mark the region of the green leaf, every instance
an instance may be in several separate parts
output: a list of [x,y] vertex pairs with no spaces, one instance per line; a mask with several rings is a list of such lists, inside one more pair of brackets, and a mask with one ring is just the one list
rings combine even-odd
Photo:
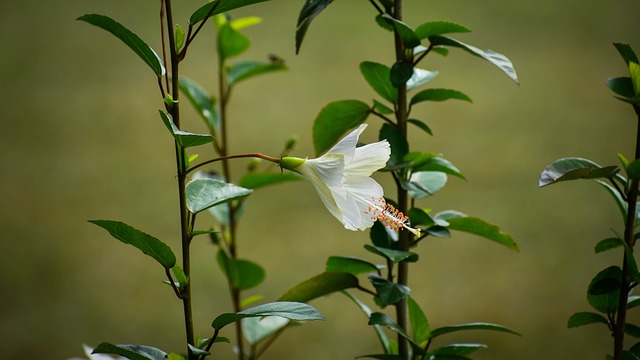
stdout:
[[349,130],[363,123],[369,115],[370,109],[368,104],[358,100],[342,100],[329,103],[322,109],[314,121],[313,130],[313,139],[316,155],[320,155],[330,149]]
[[300,13],[297,21],[296,36],[296,53],[298,53],[308,28],[315,17],[330,4],[334,0],[306,0]]
[[242,178],[239,182],[239,186],[249,189],[255,189],[271,185],[279,184],[284,182],[293,181],[304,179],[304,177],[296,173],[288,172],[286,173],[248,173],[242,177]]
[[418,261],[419,255],[415,253],[406,251],[397,250],[376,246],[365,244],[364,247],[367,250],[373,253],[383,257],[395,263],[404,262],[402,261],[410,262],[414,262]]
[[482,322],[474,322],[472,323],[468,323],[456,325],[441,327],[436,329],[431,332],[431,337],[433,338],[447,334],[460,331],[477,330],[483,330],[494,331],[512,334],[517,335],[521,335],[515,331],[503,326],[495,324]]
[[397,90],[391,82],[390,70],[387,66],[375,62],[365,61],[360,64],[360,70],[363,76],[372,89],[387,101],[394,103],[397,101]]
[[629,69],[632,83],[635,95],[634,98],[636,98],[640,97],[640,65],[636,62],[630,62],[629,65]]
[[306,280],[290,289],[277,300],[282,301],[292,301],[307,302],[322,296],[350,288],[358,287],[359,283],[357,277],[351,274],[344,272],[325,272]]
[[409,296],[410,292],[410,288],[401,284],[397,284],[384,278],[383,278],[376,274],[371,274],[368,278],[377,292],[377,298],[380,306],[384,307],[395,304]]
[[501,244],[514,251],[519,252],[518,246],[510,235],[503,232],[496,226],[478,218],[472,217],[461,217],[457,218],[448,219],[449,224],[448,228],[452,230],[462,231],[483,237]]
[[190,181],[186,186],[187,208],[194,214],[214,206],[220,204],[248,196],[252,193],[252,189],[247,189],[219,180],[207,178],[200,178]]
[[517,83],[519,82],[516,72],[510,60],[504,55],[488,50],[484,51],[471,45],[468,45],[455,39],[444,36],[436,35],[428,37],[432,45],[436,46],[440,45],[445,46],[457,47],[463,49],[471,54],[482,58],[490,62],[501,70]]
[[382,360],[403,360],[403,358],[398,355],[388,354],[373,354],[369,355],[357,356],[356,359],[363,359],[368,358]]
[[[218,1],[213,1],[201,7],[192,14],[189,20],[189,24],[193,25],[197,23],[206,19],[207,15],[211,16],[227,12],[234,9],[246,6],[253,4],[264,2],[269,0],[216,0]],[[213,7],[214,11],[211,11]]]
[[624,327],[624,330],[625,334],[632,336],[636,338],[640,338],[640,327],[630,323],[626,323]]
[[384,17],[382,16],[386,15],[389,16],[386,14],[377,14],[375,18],[376,23],[381,27],[386,30],[389,31],[394,31],[394,27],[392,23]]
[[105,342],[100,344],[93,350],[92,354],[105,354],[120,355],[132,360],[166,360],[167,353],[159,349],[153,347],[142,345],[129,345],[123,344],[115,345]]
[[624,60],[627,65],[631,62],[639,63],[638,59],[635,53],[632,49],[628,44],[616,43],[614,43],[614,45]]
[[242,319],[242,330],[245,337],[251,345],[255,345],[287,326],[290,322],[288,319],[276,316],[268,316],[266,317],[251,317]]
[[92,14],[87,14],[76,19],[81,20],[93,25],[101,28],[111,33],[122,41],[140,57],[154,72],[159,77],[164,76],[166,71],[160,58],[154,50],[137,35],[116,21],[104,15]]
[[417,303],[412,297],[408,297],[408,306],[409,318],[412,330],[413,339],[416,343],[421,345],[425,342],[431,338],[431,332],[428,320],[424,313],[420,307]]
[[188,344],[188,348],[190,349],[192,354],[198,356],[203,355],[208,356],[206,355],[211,355],[208,351],[201,349],[190,344]]
[[406,48],[411,49],[419,45],[420,45],[420,38],[413,29],[403,22],[398,20],[387,14],[383,14],[381,17],[391,22],[402,42]]
[[620,268],[616,266],[612,266],[605,269],[598,273],[592,280],[589,286],[589,289],[587,293],[587,299],[593,308],[605,314],[612,314],[618,309],[619,289],[615,291],[605,294],[595,294],[592,290],[594,286],[601,286],[603,281],[611,280],[620,282],[622,272]]
[[433,134],[431,130],[428,125],[421,121],[416,119],[409,119],[408,122],[416,126],[425,132],[430,135],[434,135]]
[[313,307],[307,304],[297,302],[279,301],[260,305],[246,309],[237,313],[227,313],[219,315],[212,323],[212,328],[219,330],[225,326],[241,319],[249,317],[276,316],[282,317],[296,321],[301,321],[324,320],[324,317]]
[[[628,205],[626,201],[615,187],[605,182],[600,180],[595,180],[606,189],[616,202],[620,211],[623,222],[625,223],[628,209]],[[640,223],[640,206],[636,206],[636,228]],[[640,205],[640,202],[637,204]]]
[[390,70],[390,77],[392,85],[396,88],[405,85],[412,77],[414,73],[413,64],[410,62],[401,60],[395,63]]
[[217,44],[218,52],[222,63],[225,59],[239,55],[248,49],[250,45],[250,41],[249,38],[233,28],[231,24],[228,22],[222,25],[218,30],[218,40]]
[[257,264],[248,260],[230,258],[223,250],[218,252],[217,260],[220,267],[233,286],[241,290],[249,289],[257,286],[265,280],[265,272],[263,268]]
[[217,134],[219,130],[219,115],[215,103],[215,98],[210,95],[206,90],[193,80],[184,76],[179,76],[179,89],[185,94],[204,121],[207,127],[212,134]]
[[562,158],[547,166],[543,171],[540,176],[538,184],[541,187],[556,183],[562,181],[581,179],[586,179],[609,178],[614,176],[618,171],[617,166],[611,166],[603,167],[587,159],[577,158]]
[[428,355],[433,356],[432,358],[437,359],[448,359],[446,358],[455,359],[466,358],[466,356],[471,354],[479,350],[487,348],[487,346],[483,344],[452,344],[441,347],[429,352]]
[[622,242],[621,239],[617,238],[608,238],[600,241],[595,247],[595,252],[598,253],[602,252],[618,247],[622,246]]
[[171,268],[174,275],[175,276],[180,288],[182,288],[187,285],[189,280],[188,278],[181,267],[180,266],[176,264]]
[[417,68],[413,68],[413,74],[407,82],[407,91],[414,89],[428,82],[437,76],[440,73],[437,71],[430,71]]
[[633,101],[636,96],[635,92],[634,85],[630,77],[615,77],[607,79],[605,83],[607,87],[611,90],[616,94],[629,101]]
[[450,33],[463,33],[470,32],[471,30],[461,25],[455,23],[443,21],[434,21],[425,23],[417,27],[415,31],[419,38],[424,39],[436,35],[440,35]]
[[407,140],[404,136],[398,129],[396,126],[386,123],[381,127],[379,135],[379,140],[387,140],[391,147],[391,152],[390,157],[387,164],[387,167],[392,167],[398,165],[402,163],[405,155],[409,152],[409,145]]
[[286,65],[280,63],[245,60],[241,60],[230,66],[227,71],[227,83],[230,85],[234,85],[242,81],[255,76],[277,71],[289,69]]
[[106,230],[115,238],[126,244],[132,245],[140,250],[145,254],[152,257],[168,270],[176,264],[176,257],[168,246],[156,238],[132,227],[125,223],[119,221],[101,220],[90,220],[89,222],[99,226]]
[[456,90],[436,88],[422,90],[411,98],[410,103],[412,105],[425,101],[443,101],[451,99],[456,99],[465,101],[472,102],[471,98],[465,94]]
[[410,223],[414,226],[431,226],[436,224],[435,220],[425,211],[419,208],[411,208],[408,212],[407,216],[409,217]]
[[401,186],[408,191],[409,196],[415,199],[422,199],[433,195],[443,189],[447,182],[447,176],[444,172],[428,171],[420,171],[418,172],[413,172],[408,181],[401,181]]
[[404,156],[403,161],[409,163],[408,168],[412,169],[414,172],[425,171],[436,171],[455,176],[464,180],[467,180],[455,166],[445,159],[439,154],[433,153],[411,152]]
[[177,143],[186,148],[207,144],[213,141],[212,135],[208,134],[195,134],[183,131],[178,129],[171,118],[171,116],[165,112],[160,110],[159,112],[162,120],[165,125],[169,130],[175,139]]
[[373,245],[377,247],[385,248],[390,249],[396,248],[397,244],[397,232],[389,230],[383,224],[376,220],[371,228],[370,234],[370,238]]
[[409,341],[415,353],[420,355],[424,354],[424,350],[417,344],[413,340],[406,332],[406,331],[399,326],[392,318],[385,314],[377,312],[373,312],[369,318],[369,325],[378,325],[386,327],[397,333]]
[[632,352],[631,351],[623,350],[621,354],[621,360],[640,360],[640,357]]
[[327,259],[326,265],[326,272],[344,272],[356,275],[364,273],[378,272],[379,267],[374,264],[358,258],[350,257],[332,256]]
[[577,312],[570,317],[568,321],[568,328],[572,328],[586,325],[596,323],[601,323],[607,325],[609,324],[607,319],[603,316],[599,314],[590,312]]
[[374,100],[374,109],[381,114],[385,115],[392,114],[395,112],[390,108],[382,103],[376,100]]
[[183,28],[178,24],[176,24],[175,27],[174,33],[176,50],[179,52],[182,48],[185,42],[185,32]]
[[628,298],[627,305],[627,309],[635,308],[636,307],[640,306],[640,296],[629,296]]

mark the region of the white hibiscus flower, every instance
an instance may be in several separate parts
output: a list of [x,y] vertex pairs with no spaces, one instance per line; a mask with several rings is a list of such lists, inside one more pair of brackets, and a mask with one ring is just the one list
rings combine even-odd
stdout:
[[363,124],[342,139],[326,153],[317,159],[304,159],[292,157],[284,157],[279,164],[284,168],[300,173],[311,181],[327,209],[335,217],[349,230],[364,230],[371,227],[375,220],[379,220],[385,225],[395,230],[404,228],[419,236],[420,230],[407,226],[408,218],[398,211],[392,205],[386,203],[383,197],[383,188],[370,176],[376,171],[384,167],[390,156],[390,144],[385,140],[358,147],[356,147],[359,136],[368,125]]

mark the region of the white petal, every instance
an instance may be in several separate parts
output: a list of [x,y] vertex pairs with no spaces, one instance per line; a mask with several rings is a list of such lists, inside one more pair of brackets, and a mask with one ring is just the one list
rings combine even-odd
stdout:
[[358,128],[354,130],[343,138],[328,151],[327,154],[344,154],[345,159],[345,163],[349,163],[354,155],[355,149],[360,135],[364,130],[367,126],[367,124],[361,124]]
[[345,172],[347,176],[369,176],[374,172],[384,167],[389,159],[390,155],[390,144],[385,140],[365,145],[355,149],[355,153],[350,162],[345,165]]
[[373,204],[373,200],[383,196],[383,188],[373,179],[366,176],[348,177],[344,187],[348,195],[344,198],[340,197],[336,198],[337,203],[343,214],[343,218],[342,222],[345,228],[352,230],[364,230],[371,227],[375,220],[372,216],[371,212]]
[[306,161],[296,169],[309,180],[314,186],[325,206],[334,217],[341,221],[343,217],[342,212],[336,203],[334,196],[345,197],[343,168],[344,166],[344,160],[342,156],[336,155],[324,156],[323,157]]

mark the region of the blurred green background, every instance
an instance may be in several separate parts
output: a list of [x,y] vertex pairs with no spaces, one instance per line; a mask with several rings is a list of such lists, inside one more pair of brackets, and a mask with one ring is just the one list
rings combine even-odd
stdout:
[[[627,42],[640,52],[640,1],[628,0],[605,2],[566,0],[406,1],[406,23],[416,26],[430,20],[451,20],[475,30],[456,37],[465,42],[505,54],[514,62],[522,84],[518,87],[492,65],[454,49],[447,58],[432,56],[421,66],[441,73],[430,85],[458,89],[473,97],[474,103],[453,102],[416,106],[413,114],[432,126],[434,138],[415,131],[411,139],[413,150],[441,152],[463,171],[469,182],[451,178],[443,192],[418,204],[438,211],[452,208],[488,220],[514,236],[522,251],[518,254],[483,239],[457,234],[451,239],[429,239],[418,248],[421,258],[410,274],[413,293],[429,317],[432,327],[475,321],[495,322],[518,330],[523,337],[478,332],[445,338],[451,341],[485,342],[490,345],[477,359],[602,359],[612,344],[605,327],[565,328],[569,315],[589,309],[585,296],[588,282],[601,268],[620,262],[619,252],[595,256],[592,249],[596,242],[623,226],[617,208],[597,185],[585,181],[537,189],[538,174],[548,163],[565,156],[583,156],[602,164],[617,164],[617,151],[631,158],[636,124],[631,107],[615,100],[604,84],[605,78],[626,75],[625,67],[611,42]],[[110,34],[74,19],[89,12],[108,15],[126,25],[159,50],[158,1],[69,0],[62,2],[26,0],[0,3],[2,126],[0,146],[2,205],[0,212],[0,353],[4,359],[64,359],[82,354],[81,343],[142,343],[181,352],[183,334],[180,304],[162,282],[164,274],[152,260],[110,238],[86,219],[120,219],[179,248],[173,146],[157,112],[162,106],[152,72],[133,53]],[[373,23],[374,12],[367,1],[335,1],[311,26],[300,55],[294,55],[294,24],[303,1],[279,1],[247,7],[235,15],[260,15],[265,23],[246,30],[254,45],[242,58],[265,59],[269,52],[284,57],[291,70],[263,77],[238,85],[231,104],[231,153],[258,152],[278,156],[287,137],[296,133],[301,141],[294,155],[312,155],[311,123],[324,104],[338,99],[372,99],[374,95],[358,72],[359,61],[370,60],[392,64],[391,36]],[[266,267],[267,282],[248,294],[262,294],[271,301],[298,282],[322,271],[327,256],[339,254],[375,259],[362,249],[368,234],[346,231],[325,209],[309,183],[300,182],[256,192],[251,198],[240,229],[240,255]],[[376,340],[363,315],[345,298],[335,295],[312,302],[328,318],[287,332],[263,359],[347,359],[377,351]],[[197,334],[210,336],[209,324],[216,314],[230,311],[225,282],[214,263],[214,247],[203,239],[194,242],[193,276]],[[182,71],[213,92],[215,88],[213,27],[208,25],[191,50]],[[176,19],[181,25],[203,1],[175,1]],[[205,131],[199,120],[188,108],[184,124],[194,132]],[[372,117],[362,140],[375,141],[380,123]],[[220,359],[231,359],[229,345],[222,345]],[[244,161],[234,163],[236,175],[243,171]],[[380,181],[390,190],[393,182],[381,175]],[[632,322],[640,319],[636,310],[629,315]]]

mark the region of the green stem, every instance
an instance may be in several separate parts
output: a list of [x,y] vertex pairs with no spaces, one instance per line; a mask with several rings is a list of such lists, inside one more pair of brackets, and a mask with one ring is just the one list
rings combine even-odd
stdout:
[[189,173],[203,166],[216,162],[225,160],[229,160],[239,158],[260,158],[272,162],[277,163],[281,162],[279,158],[271,157],[263,154],[257,153],[251,153],[247,154],[240,154],[224,156],[208,160],[191,167],[185,172]]
[[[621,360],[624,347],[624,330],[626,322],[627,304],[631,286],[628,276],[629,271],[626,252],[625,251],[623,261],[622,272],[618,307],[616,319],[613,330],[614,344],[614,352],[613,354],[614,360]],[[631,183],[627,199],[628,208],[625,226],[624,240],[632,251],[635,244],[634,233],[636,222],[636,216],[639,187],[640,181],[634,179]],[[635,159],[640,159],[640,107],[634,106],[634,109],[638,117],[638,121],[636,141]]]
[[[177,173],[179,197],[182,254],[183,260],[183,270],[187,278],[191,278],[190,269],[190,249],[191,235],[189,229],[189,214],[186,204],[186,169],[184,159],[185,149],[176,142],[176,151]],[[179,93],[179,59],[177,51],[173,29],[173,20],[171,0],[164,0],[164,3],[167,22],[171,68],[171,94],[175,102],[171,107],[171,116],[177,128],[180,128]],[[187,343],[193,345],[195,340],[193,326],[193,317],[191,299],[191,280],[183,288],[181,292],[182,298],[186,337]],[[187,345],[187,351],[189,360],[197,359]]]

